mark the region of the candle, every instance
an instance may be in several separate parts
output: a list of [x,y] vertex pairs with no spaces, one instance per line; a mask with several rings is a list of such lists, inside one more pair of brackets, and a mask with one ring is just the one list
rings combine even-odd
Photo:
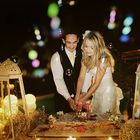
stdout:
[[66,139],[69,140],[75,140],[77,139],[71,136],[68,136],[70,137]]
[[109,138],[106,140],[115,140],[111,137],[107,137]]
[[0,108],[0,120],[4,120],[4,112],[3,108]]
[[5,110],[3,111],[5,111],[5,115],[8,117],[10,117],[12,115],[13,116],[17,114],[18,112],[18,106],[16,105],[11,105],[11,113],[10,110],[9,106],[5,106]]
[[0,119],[0,136],[1,136],[4,128],[7,122],[6,120],[1,121]]
[[9,100],[9,96],[7,96],[9,95],[5,96],[4,101],[4,111],[6,116],[9,117],[11,115],[16,115],[18,113],[18,109],[17,102],[18,101],[16,96],[14,95],[10,95],[10,102]]
[[34,95],[30,94],[26,94],[25,96],[27,104],[27,109],[28,113],[33,113],[35,111],[36,107],[36,99]]
[[[10,95],[10,99],[11,105],[16,105],[17,103],[17,97],[14,95]],[[6,97],[5,95],[4,101],[4,105],[9,105],[9,99],[8,94]]]

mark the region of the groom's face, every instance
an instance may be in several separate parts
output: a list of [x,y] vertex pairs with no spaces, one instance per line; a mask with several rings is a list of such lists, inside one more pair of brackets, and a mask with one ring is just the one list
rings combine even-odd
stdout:
[[77,35],[75,34],[67,34],[65,37],[65,39],[63,39],[63,43],[65,43],[65,47],[71,52],[73,52],[76,48],[79,41],[79,39]]

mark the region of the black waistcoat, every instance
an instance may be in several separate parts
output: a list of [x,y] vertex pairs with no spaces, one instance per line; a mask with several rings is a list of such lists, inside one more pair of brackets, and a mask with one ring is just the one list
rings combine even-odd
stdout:
[[75,92],[78,78],[81,66],[81,56],[82,58],[81,52],[77,50],[76,53],[75,62],[74,67],[72,66],[70,61],[65,51],[65,49],[62,49],[59,51],[58,52],[60,56],[61,63],[63,68],[64,73],[63,74],[65,83],[70,94],[70,95],[74,94],[75,96]]

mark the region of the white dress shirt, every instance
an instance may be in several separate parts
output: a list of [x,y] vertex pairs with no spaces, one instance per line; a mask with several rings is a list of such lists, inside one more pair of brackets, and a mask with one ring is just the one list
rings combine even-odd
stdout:
[[[53,76],[54,81],[56,86],[57,92],[63,96],[65,96],[63,97],[67,100],[69,97],[70,99],[70,95],[69,93],[66,85],[64,80],[63,73],[64,72],[62,66],[60,59],[60,56],[58,52],[57,52],[53,54],[51,60],[51,68]],[[65,48],[66,53],[68,56],[69,58],[69,54],[70,52]],[[76,54],[76,51],[73,53]]]

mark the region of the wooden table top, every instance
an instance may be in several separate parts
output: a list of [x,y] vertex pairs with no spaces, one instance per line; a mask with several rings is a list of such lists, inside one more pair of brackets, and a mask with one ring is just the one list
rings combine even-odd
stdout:
[[[109,137],[76,137],[76,140],[115,140],[119,140],[119,137],[112,137],[109,139]],[[27,137],[26,140],[67,140],[68,137]],[[112,138],[113,139],[111,139],[111,138]]]
[[[120,129],[116,127],[117,126],[108,119],[108,114],[107,116],[105,115],[99,116],[101,115],[97,115],[95,120],[78,121],[71,121],[71,119],[73,116],[73,114],[66,114],[60,119],[59,119],[49,127],[48,126],[47,124],[39,125],[32,131],[29,135],[31,139],[40,140],[67,140],[68,137],[71,136],[76,138],[76,140],[115,140],[119,140],[119,131]],[[67,121],[67,119],[70,119],[70,121]]]

